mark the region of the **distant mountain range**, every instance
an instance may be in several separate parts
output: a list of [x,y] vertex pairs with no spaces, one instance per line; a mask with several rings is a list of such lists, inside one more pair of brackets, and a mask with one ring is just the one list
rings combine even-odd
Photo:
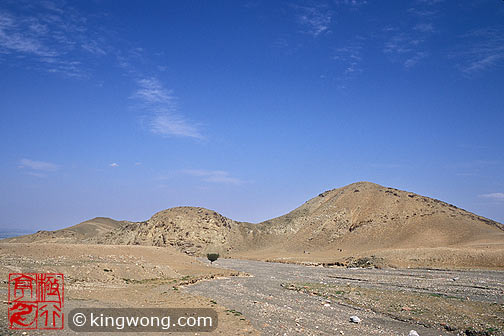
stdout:
[[196,207],[178,207],[160,211],[144,222],[117,221],[107,218],[96,218],[62,230],[52,231],[40,231],[35,234],[6,239],[10,242],[51,242],[129,245],[171,246],[189,255],[202,255],[208,252],[218,252],[225,256],[291,262],[304,262],[317,261],[329,264],[350,264],[363,258],[373,264],[408,266],[451,265],[463,267],[478,266],[504,268],[504,225],[438,200],[368,182],[357,182],[344,187],[323,192],[287,214],[258,224],[238,222],[223,216],[214,211]]
[[15,237],[17,236],[29,234],[29,232],[17,231],[1,231],[0,229],[0,239],[3,239],[11,237]]

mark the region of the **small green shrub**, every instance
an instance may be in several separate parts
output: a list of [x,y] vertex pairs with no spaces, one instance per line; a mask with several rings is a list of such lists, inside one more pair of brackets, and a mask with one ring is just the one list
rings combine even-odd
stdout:
[[219,254],[217,253],[208,253],[207,256],[208,260],[212,263],[211,264],[219,258]]

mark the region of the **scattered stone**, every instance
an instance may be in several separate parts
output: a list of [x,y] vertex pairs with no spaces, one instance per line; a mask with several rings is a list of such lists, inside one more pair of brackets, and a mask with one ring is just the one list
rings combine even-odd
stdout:
[[411,330],[408,335],[409,336],[419,336],[419,335],[415,330]]
[[350,318],[350,322],[355,323],[360,323],[361,321],[361,319],[359,317],[355,316],[351,316]]

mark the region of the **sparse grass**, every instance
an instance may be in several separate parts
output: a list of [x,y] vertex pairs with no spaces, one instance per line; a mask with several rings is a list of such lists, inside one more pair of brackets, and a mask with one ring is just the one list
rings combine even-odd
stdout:
[[157,284],[176,283],[180,280],[169,278],[160,278],[140,279],[141,280],[134,279],[122,278],[123,281],[127,284]]
[[428,295],[435,297],[444,298],[454,299],[463,301],[465,299],[457,297],[443,294],[437,293],[429,293]]
[[228,314],[230,313],[234,315],[235,316],[240,316],[244,315],[240,312],[232,309],[228,310],[226,310],[224,311]]
[[447,330],[464,332],[468,335],[479,335],[492,336],[503,335],[504,329],[504,305],[495,304],[486,302],[471,301],[458,297],[437,293],[424,293],[400,291],[384,289],[367,288],[355,286],[327,285],[315,283],[303,283],[283,285],[286,289],[317,295],[335,302],[372,310],[398,320],[409,321],[430,327],[440,327]]

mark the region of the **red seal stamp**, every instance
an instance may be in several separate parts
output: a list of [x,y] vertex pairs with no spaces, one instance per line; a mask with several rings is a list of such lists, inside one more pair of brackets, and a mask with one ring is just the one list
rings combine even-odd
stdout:
[[12,329],[63,329],[64,325],[64,315],[63,311],[64,301],[64,278],[63,274],[55,273],[13,273],[9,274],[8,291],[8,298],[9,306],[8,313],[9,327]]

